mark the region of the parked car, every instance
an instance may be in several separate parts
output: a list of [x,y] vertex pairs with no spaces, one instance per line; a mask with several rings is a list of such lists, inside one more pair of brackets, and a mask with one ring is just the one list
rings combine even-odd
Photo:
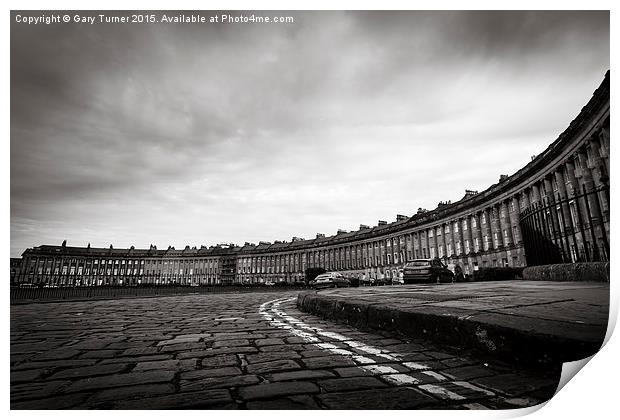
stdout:
[[364,278],[360,279],[359,284],[361,286],[373,286],[375,283],[375,279],[370,277],[366,278]]
[[321,288],[329,288],[346,287],[350,287],[350,280],[346,278],[341,274],[336,272],[330,272],[318,275],[314,280],[310,282],[311,286],[316,289]]
[[380,286],[390,285],[391,283],[391,279],[386,277],[384,277],[376,279],[375,284],[375,285]]
[[360,285],[360,279],[355,277],[347,277],[350,283],[350,287],[359,287]]
[[424,283],[429,283],[454,282],[454,273],[448,269],[449,268],[437,258],[433,259],[417,259],[406,264],[403,269],[403,279],[405,284]]

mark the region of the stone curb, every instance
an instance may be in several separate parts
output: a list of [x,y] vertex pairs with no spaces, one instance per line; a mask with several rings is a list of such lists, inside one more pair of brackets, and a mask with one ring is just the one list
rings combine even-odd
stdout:
[[580,341],[566,337],[538,333],[532,329],[528,330],[514,328],[494,321],[490,315],[487,320],[483,314],[472,321],[470,311],[463,311],[462,315],[442,314],[441,310],[429,311],[429,308],[400,308],[382,304],[372,303],[359,299],[346,299],[320,295],[315,290],[299,293],[296,306],[301,310],[337,322],[363,329],[394,332],[416,339],[426,339],[441,344],[466,348],[484,356],[502,360],[512,364],[536,366],[578,360],[593,355],[601,348],[603,336],[600,341]]

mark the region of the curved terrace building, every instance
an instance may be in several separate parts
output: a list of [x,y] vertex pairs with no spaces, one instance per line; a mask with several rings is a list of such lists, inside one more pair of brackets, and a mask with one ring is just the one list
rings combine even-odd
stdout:
[[242,247],[231,245],[211,247],[158,250],[152,246],[149,250],[55,246],[39,246],[25,250],[17,279],[21,283],[60,285],[151,284],[205,284],[256,283],[271,281],[302,282],[306,268],[319,267],[360,278],[393,278],[408,260],[439,257],[447,264],[460,265],[467,275],[481,267],[539,265],[548,263],[609,260],[609,178],[610,112],[609,71],[604,81],[568,128],[543,152],[512,176],[501,176],[498,183],[481,192],[467,191],[462,199],[453,203],[441,203],[436,209],[409,216],[398,215],[395,222],[380,221],[373,227],[361,225],[359,230],[351,232],[340,231],[331,237],[320,234],[310,240],[294,238],[290,241],[262,242],[257,245],[247,243]]

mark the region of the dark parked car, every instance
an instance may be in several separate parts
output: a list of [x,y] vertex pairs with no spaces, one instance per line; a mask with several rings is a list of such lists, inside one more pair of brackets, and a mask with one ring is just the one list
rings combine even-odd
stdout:
[[375,284],[375,280],[376,279],[368,277],[370,278],[364,278],[359,281],[360,286],[374,286]]
[[350,283],[350,287],[359,287],[360,285],[360,279],[355,277],[345,277],[349,280]]
[[403,279],[405,284],[424,283],[454,282],[454,273],[447,268],[439,259],[435,258],[436,259],[418,259],[411,262],[407,263],[403,269]]
[[329,272],[322,274],[318,275],[310,284],[313,288],[344,287],[350,287],[350,281],[341,274],[336,272]]

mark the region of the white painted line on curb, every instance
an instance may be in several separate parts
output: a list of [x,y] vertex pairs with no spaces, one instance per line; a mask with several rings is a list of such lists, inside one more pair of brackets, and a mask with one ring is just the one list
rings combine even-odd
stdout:
[[[397,362],[401,362],[401,355],[377,348],[349,338],[341,334],[329,332],[309,325],[289,315],[279,308],[282,303],[291,301],[296,298],[282,298],[266,302],[260,305],[258,313],[272,325],[285,330],[328,352],[335,354],[348,356],[356,363],[356,367],[376,375],[380,375],[390,382],[396,385],[412,385],[420,382],[417,378],[400,372],[389,366],[381,366],[373,359],[364,355],[356,355],[347,349],[342,349],[331,343],[320,342],[318,335],[337,340],[353,349]],[[436,385],[419,386],[433,394],[452,399],[462,400],[466,398]],[[405,362],[401,365],[415,369],[429,369],[425,365],[409,362]],[[435,378],[447,379],[439,374],[431,371],[425,371],[424,373]],[[279,318],[287,322],[281,321],[275,318]]]
[[403,362],[402,364],[407,367],[414,370],[427,370],[431,368],[426,365],[414,362]]
[[423,371],[422,373],[426,375],[434,378],[438,380],[439,381],[446,381],[447,379],[446,377],[438,373],[431,371]]
[[465,388],[479,392],[483,393],[489,396],[494,396],[496,395],[492,392],[476,386],[468,382],[460,381],[459,381],[452,382],[464,388]]
[[416,385],[420,383],[420,381],[413,377],[409,375],[398,373],[400,374],[390,374],[383,376],[386,379],[391,382],[393,382],[398,385]]
[[437,385],[431,384],[421,385],[418,387],[432,394],[444,399],[459,400],[463,400],[466,398],[462,396]]

